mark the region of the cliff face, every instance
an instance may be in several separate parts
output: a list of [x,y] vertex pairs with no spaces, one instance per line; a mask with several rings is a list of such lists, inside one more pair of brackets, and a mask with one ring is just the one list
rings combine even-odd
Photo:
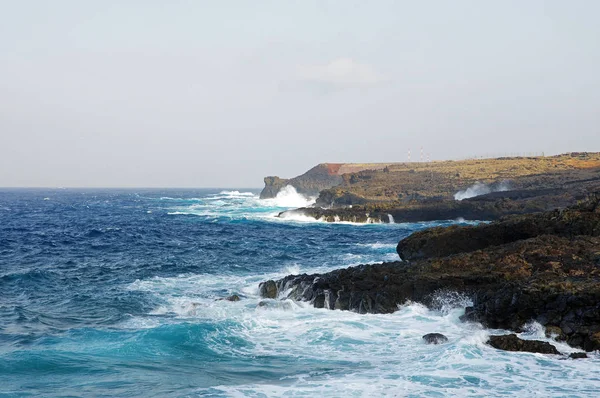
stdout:
[[274,198],[280,190],[288,184],[289,180],[280,178],[276,176],[269,176],[264,178],[265,186],[261,192],[260,197],[261,199]]
[[460,190],[474,189],[475,184],[480,183],[479,187],[490,192],[504,190],[524,190],[546,188],[561,188],[566,184],[576,181],[593,179],[600,180],[600,153],[571,153],[557,156],[545,157],[485,159],[474,160],[406,163],[393,163],[382,169],[370,169],[344,173],[342,182],[338,185],[322,191],[317,200],[316,205],[322,207],[336,207],[369,203],[395,203],[397,207],[403,207],[406,203],[436,200],[454,200],[454,195]]
[[368,169],[383,169],[388,164],[351,164],[329,163],[323,163],[316,166],[299,176],[289,179],[283,179],[276,176],[269,176],[264,179],[265,187],[260,195],[260,199],[274,198],[281,189],[288,185],[294,186],[297,192],[306,196],[317,196],[321,191],[341,184],[343,180],[342,176],[344,173],[355,172]]

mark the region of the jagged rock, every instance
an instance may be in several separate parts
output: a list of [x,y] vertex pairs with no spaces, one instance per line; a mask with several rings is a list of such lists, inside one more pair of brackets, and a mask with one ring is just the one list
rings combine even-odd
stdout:
[[265,298],[269,298],[273,299],[277,298],[278,293],[278,289],[276,284],[274,281],[270,280],[259,284],[259,293],[261,297]]
[[324,163],[316,166],[299,176],[289,179],[284,179],[274,176],[264,178],[265,186],[260,195],[260,199],[274,198],[281,189],[288,185],[293,186],[298,193],[308,196],[316,196],[322,190],[332,187],[341,183],[342,178],[339,172],[343,164],[330,164]]
[[260,199],[274,198],[281,189],[287,185],[288,185],[289,181],[288,179],[283,179],[276,176],[269,176],[264,178],[265,187],[260,194]]
[[569,354],[569,358],[574,359],[583,359],[588,358],[587,354],[583,352],[576,352]]
[[557,326],[549,326],[551,325],[547,326],[546,325],[545,332],[546,337],[551,338],[555,338],[558,340],[565,340],[565,337],[563,333],[561,328]]
[[537,353],[550,354],[560,354],[556,348],[552,345],[550,343],[536,340],[524,340],[519,338],[514,334],[508,334],[510,335],[492,336],[491,335],[487,343],[488,344],[495,348],[508,351],[516,351]]
[[445,335],[438,333],[430,333],[423,336],[422,337],[424,341],[428,344],[440,344],[445,343],[449,340],[448,339]]
[[235,302],[240,301],[240,298],[236,293],[225,298],[226,301],[230,301]]
[[440,227],[420,231],[399,242],[397,251],[401,259],[408,260],[437,257],[443,257],[459,253],[470,252],[543,235],[551,235],[569,237],[581,235],[592,236],[600,236],[600,213],[574,208],[543,213],[518,216],[485,225],[471,226],[454,226],[446,228]]

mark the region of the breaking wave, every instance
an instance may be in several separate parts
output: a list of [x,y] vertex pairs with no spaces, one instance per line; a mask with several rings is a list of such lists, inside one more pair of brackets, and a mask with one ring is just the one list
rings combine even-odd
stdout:
[[309,198],[297,192],[296,188],[291,185],[287,185],[279,191],[276,197],[272,199],[263,199],[264,203],[271,206],[285,208],[292,208],[307,207],[315,203],[316,198]]

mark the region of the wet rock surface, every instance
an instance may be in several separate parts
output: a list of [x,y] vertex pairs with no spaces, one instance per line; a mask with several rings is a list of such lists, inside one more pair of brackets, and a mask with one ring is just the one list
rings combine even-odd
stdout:
[[285,298],[311,302],[315,307],[355,311],[361,313],[391,313],[408,300],[433,306],[440,291],[452,291],[468,295],[474,304],[466,308],[463,320],[480,322],[487,327],[520,331],[526,323],[535,320],[570,345],[583,348],[587,351],[600,349],[600,196],[592,195],[589,200],[575,207],[561,211],[523,216],[477,227],[454,227],[415,234],[399,244],[399,251],[404,257],[417,260],[358,266],[315,275],[291,275],[277,281],[267,281],[260,285],[261,296],[273,298],[285,292]]
[[577,352],[569,354],[569,358],[572,359],[583,359],[588,358],[587,354],[582,352]]
[[422,337],[423,340],[428,344],[442,344],[448,342],[448,338],[444,335],[439,333],[430,333],[423,336]]
[[514,334],[508,334],[510,335],[494,336],[490,336],[487,344],[495,348],[507,351],[529,352],[533,353],[554,354],[560,354],[556,347],[547,342],[535,340],[525,340],[521,339]]
[[259,293],[261,297],[266,298],[274,299],[276,298],[278,293],[278,289],[276,283],[273,281],[266,281],[268,282],[261,283],[259,286]]

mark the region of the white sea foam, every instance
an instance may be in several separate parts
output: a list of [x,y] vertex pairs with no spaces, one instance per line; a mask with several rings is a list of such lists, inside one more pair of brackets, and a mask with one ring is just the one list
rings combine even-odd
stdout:
[[316,198],[309,198],[305,196],[298,193],[295,187],[291,185],[287,185],[279,191],[275,198],[269,199],[264,199],[263,201],[266,205],[275,207],[288,208],[293,208],[306,207],[311,205],[315,202]]
[[250,192],[241,192],[236,190],[234,191],[222,191],[221,190],[220,195],[223,195],[233,197],[252,197],[256,196],[254,193]]
[[278,216],[278,219],[284,221],[291,221],[305,223],[313,223],[317,222],[321,223],[325,223],[326,221],[322,219],[315,219],[314,217],[308,216],[299,212],[289,211],[290,212],[285,212]]
[[397,245],[392,243],[386,243],[377,242],[373,243],[360,243],[356,244],[357,246],[366,247],[373,249],[395,249]]
[[[268,274],[248,276],[186,274],[169,278],[156,277],[133,282],[128,289],[154,294],[162,302],[147,318],[128,321],[125,326],[138,325],[145,328],[168,322],[227,322],[227,328],[218,328],[209,339],[210,349],[218,353],[236,358],[277,357],[298,365],[287,370],[279,382],[219,386],[197,390],[199,394],[210,392],[231,396],[279,396],[296,395],[319,396],[493,396],[498,395],[521,396],[551,396],[579,392],[579,396],[589,396],[600,387],[600,380],[596,374],[600,359],[596,353],[587,361],[561,361],[559,357],[535,354],[498,351],[485,344],[490,334],[501,334],[505,331],[483,329],[479,324],[463,323],[458,320],[469,300],[451,292],[440,292],[438,296],[439,309],[431,310],[418,303],[405,303],[393,314],[357,314],[352,312],[316,309],[307,303],[261,299],[258,295],[258,283],[263,280],[307,272],[323,272],[331,268],[305,269],[297,263]],[[573,352],[572,348],[546,338],[540,325],[533,323],[520,336],[527,339],[539,339],[552,342],[563,352]],[[449,343],[440,345],[425,345],[421,335],[439,331],[449,337]],[[235,292],[243,296],[240,302],[220,301],[216,299]],[[232,339],[246,344],[230,344]]]

